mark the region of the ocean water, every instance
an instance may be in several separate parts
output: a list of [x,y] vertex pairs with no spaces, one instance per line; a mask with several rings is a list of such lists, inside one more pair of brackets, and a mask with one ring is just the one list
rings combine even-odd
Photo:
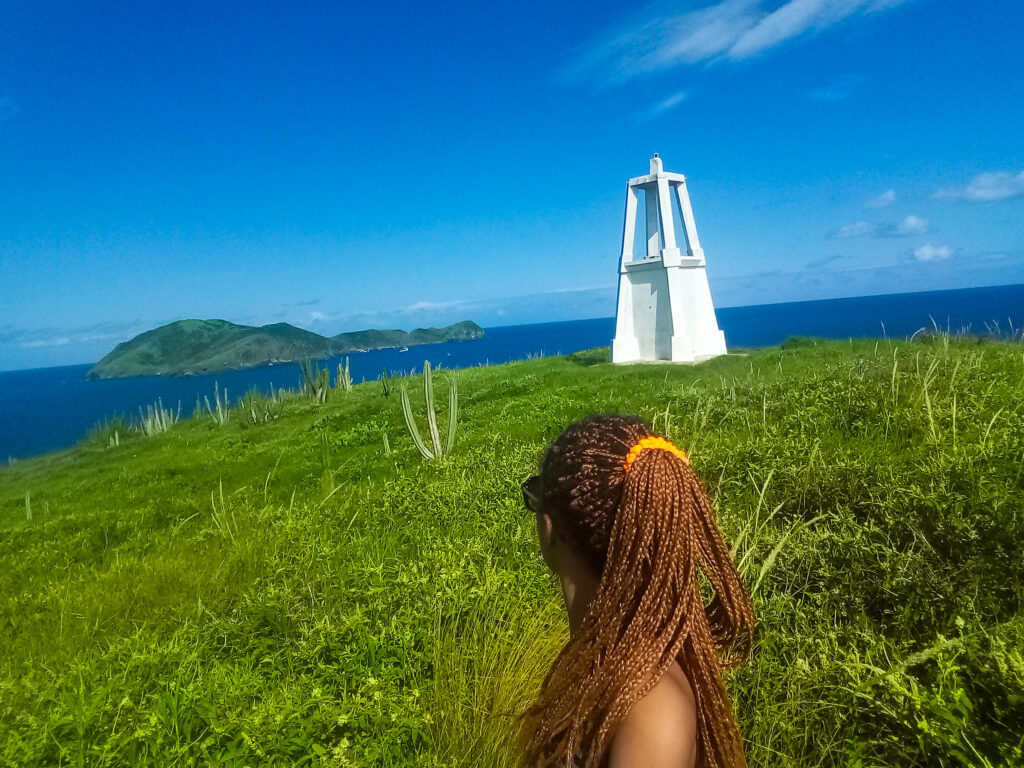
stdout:
[[[180,402],[182,417],[191,415],[198,397],[211,396],[217,383],[235,401],[249,389],[294,388],[301,385],[301,370],[294,362],[192,377],[141,377],[105,380],[87,380],[88,364],[0,373],[0,462],[72,446],[95,424],[115,414],[137,420],[140,409],[161,399],[165,407],[177,408]],[[1024,285],[901,294],[719,309],[716,313],[730,348],[774,345],[794,335],[836,338],[887,336],[894,339],[935,327],[957,331],[1013,333],[1024,326]],[[614,333],[614,318],[488,328],[483,339],[398,349],[378,350],[348,355],[354,382],[378,378],[383,370],[402,373],[421,368],[424,360],[447,369],[507,362],[541,354],[554,355],[608,345]],[[340,358],[327,361],[333,372]]]

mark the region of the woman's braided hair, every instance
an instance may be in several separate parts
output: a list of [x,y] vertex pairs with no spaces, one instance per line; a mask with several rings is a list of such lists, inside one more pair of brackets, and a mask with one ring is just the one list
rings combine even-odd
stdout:
[[[631,448],[652,434],[639,418],[625,416],[593,416],[572,424],[550,447],[542,463],[540,496],[543,509],[551,515],[555,531],[601,576],[596,593],[579,628],[555,660],[537,698],[522,720],[527,762],[534,766],[596,766],[608,750],[614,730],[634,704],[652,690],[673,663],[678,662],[691,684],[697,706],[697,765],[721,768],[745,766],[741,737],[726,691],[722,671],[743,663],[750,651],[754,626],[753,607],[718,527],[705,488],[685,460],[667,450],[649,449],[636,453],[627,473],[625,463]],[[698,572],[702,572],[712,592],[710,603],[704,604]]]

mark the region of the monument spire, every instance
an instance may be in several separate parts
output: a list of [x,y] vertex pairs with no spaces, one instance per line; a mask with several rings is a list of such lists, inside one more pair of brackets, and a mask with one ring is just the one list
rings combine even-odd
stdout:
[[[696,361],[727,353],[724,336],[718,326],[706,273],[704,253],[699,241],[684,175],[664,171],[661,158],[656,152],[650,160],[650,174],[628,179],[625,218],[623,232],[615,339],[612,344],[612,362],[619,363],[645,360]],[[646,247],[642,258],[633,258],[639,197],[644,196],[644,214]],[[681,243],[676,242],[676,210],[679,210]]]

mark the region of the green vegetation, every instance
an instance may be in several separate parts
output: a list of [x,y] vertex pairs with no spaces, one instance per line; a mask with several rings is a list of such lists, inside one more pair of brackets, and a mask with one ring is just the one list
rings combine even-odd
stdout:
[[315,403],[322,404],[326,402],[331,390],[329,369],[321,367],[310,360],[303,360],[300,364],[300,368],[303,375],[304,391]]
[[207,413],[214,424],[218,426],[224,426],[229,421],[231,412],[230,403],[226,387],[223,391],[222,397],[218,382],[215,382],[214,391],[214,403],[212,406],[208,397],[204,396],[204,400]]
[[346,392],[350,391],[353,385],[353,381],[351,376],[348,355],[344,360],[344,364],[339,363],[337,367],[337,371],[335,383],[335,388],[339,388]]
[[484,331],[472,321],[466,321],[442,328],[417,329],[410,332],[398,330],[368,330],[341,334],[329,338],[282,323],[256,327],[239,325],[222,320],[182,320],[146,332],[120,344],[89,371],[92,378],[106,378],[145,375],[171,375],[194,374],[249,367],[275,362],[321,359],[352,352],[398,346],[409,346],[481,338]]
[[706,481],[755,601],[760,631],[753,659],[729,677],[753,766],[1015,766],[1024,763],[1024,354],[1020,345],[931,336],[913,341],[797,342],[690,366],[609,366],[603,351],[460,371],[460,442],[446,459],[424,462],[406,432],[401,407],[372,381],[319,405],[300,395],[281,395],[276,419],[255,424],[240,416],[217,428],[207,418],[175,423],[166,434],[121,433],[119,446],[96,438],[66,452],[16,463],[0,472],[0,765],[513,766],[513,726],[566,633],[556,584],[540,562],[532,517],[522,509],[518,483],[534,469],[544,447],[569,421],[593,412],[638,412],[687,450]]
[[449,384],[449,399],[448,426],[446,434],[446,440],[442,442],[438,427],[433,395],[432,372],[429,361],[425,361],[423,369],[423,381],[428,429],[431,444],[428,448],[421,436],[416,423],[407,387],[403,385],[400,395],[402,410],[406,425],[411,438],[418,451],[427,460],[441,459],[449,455],[453,450],[457,428],[458,408],[457,384],[453,378]]
[[140,430],[145,436],[150,437],[168,432],[180,417],[180,402],[177,411],[165,408],[161,400],[154,404],[147,406],[144,412],[140,407]]

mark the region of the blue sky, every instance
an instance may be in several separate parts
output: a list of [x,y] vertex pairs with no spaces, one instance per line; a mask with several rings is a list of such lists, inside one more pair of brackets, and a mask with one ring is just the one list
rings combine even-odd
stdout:
[[713,2],[487,4],[37,2],[8,7],[0,45],[0,369],[94,361],[116,343],[156,325],[185,317],[217,317],[248,323],[287,321],[319,332],[441,324],[470,317],[485,325],[612,315],[626,178],[645,172],[651,152],[659,151],[668,170],[686,173],[716,303],[725,306],[864,294],[1024,282],[1024,7],[1014,0],[728,0]]

